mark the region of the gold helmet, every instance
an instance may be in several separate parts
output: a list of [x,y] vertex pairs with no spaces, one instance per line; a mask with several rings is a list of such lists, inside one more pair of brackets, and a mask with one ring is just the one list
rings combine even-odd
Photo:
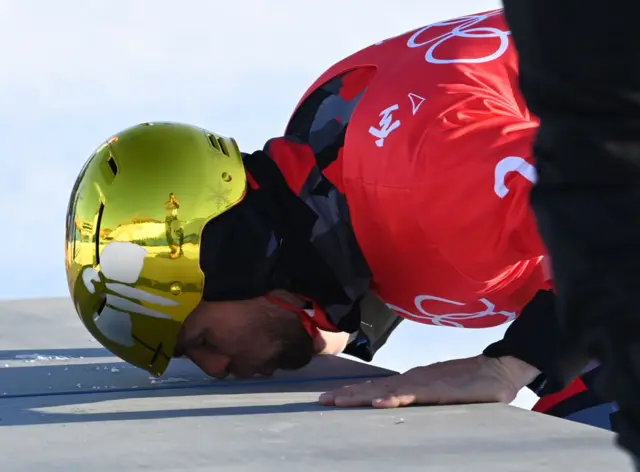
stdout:
[[123,360],[158,376],[165,371],[173,355],[178,334],[185,319],[199,305],[204,289],[204,275],[200,265],[200,243],[205,225],[243,200],[247,189],[247,179],[240,151],[235,141],[194,126],[174,123],[145,123],[125,130],[106,141],[90,157],[82,169],[71,192],[66,221],[66,269],[70,293],[78,315],[87,329],[104,347]]

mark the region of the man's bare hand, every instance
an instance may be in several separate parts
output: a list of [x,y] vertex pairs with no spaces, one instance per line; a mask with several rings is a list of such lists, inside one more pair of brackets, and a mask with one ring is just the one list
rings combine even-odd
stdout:
[[489,358],[481,355],[475,357],[452,360],[414,368],[402,374],[377,379],[341,388],[321,395],[319,400],[321,404],[331,406],[371,406],[381,408],[391,408],[416,404],[450,404],[473,403],[509,403],[514,400],[519,390],[536,377],[536,369],[516,359],[508,358],[506,362],[500,359]]

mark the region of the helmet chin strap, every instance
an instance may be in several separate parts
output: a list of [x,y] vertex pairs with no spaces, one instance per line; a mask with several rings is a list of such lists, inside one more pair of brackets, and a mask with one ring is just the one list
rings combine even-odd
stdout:
[[320,330],[334,332],[341,332],[337,330],[328,319],[326,313],[315,303],[309,300],[313,305],[313,309],[306,309],[295,306],[271,295],[265,295],[265,299],[283,308],[298,314],[299,318],[305,329],[314,340],[320,335]]

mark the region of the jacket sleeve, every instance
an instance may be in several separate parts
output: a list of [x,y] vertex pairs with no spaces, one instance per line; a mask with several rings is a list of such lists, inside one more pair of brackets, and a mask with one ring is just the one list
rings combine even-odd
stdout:
[[509,327],[504,335],[503,339],[488,346],[483,352],[485,356],[494,358],[506,356],[512,356],[525,362],[535,367],[542,372],[528,387],[537,395],[542,396],[558,392],[564,389],[568,384],[566,372],[566,359],[572,359],[577,360],[574,374],[578,375],[581,370],[588,362],[589,358],[573,347],[564,339],[560,328],[556,311],[556,294],[551,290],[540,290]]
[[387,341],[392,332],[396,329],[404,318],[397,315],[391,310],[376,296],[370,292],[362,299],[360,306],[361,319],[359,330],[353,334],[348,345],[345,348],[344,353],[358,358],[366,362],[371,362],[377,352]]

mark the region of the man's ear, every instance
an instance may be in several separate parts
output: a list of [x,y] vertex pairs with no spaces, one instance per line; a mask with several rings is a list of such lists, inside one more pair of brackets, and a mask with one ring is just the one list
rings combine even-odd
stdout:
[[314,341],[316,353],[318,355],[337,355],[343,352],[349,341],[350,337],[349,333],[341,332],[331,332],[319,330],[319,336],[316,337]]

